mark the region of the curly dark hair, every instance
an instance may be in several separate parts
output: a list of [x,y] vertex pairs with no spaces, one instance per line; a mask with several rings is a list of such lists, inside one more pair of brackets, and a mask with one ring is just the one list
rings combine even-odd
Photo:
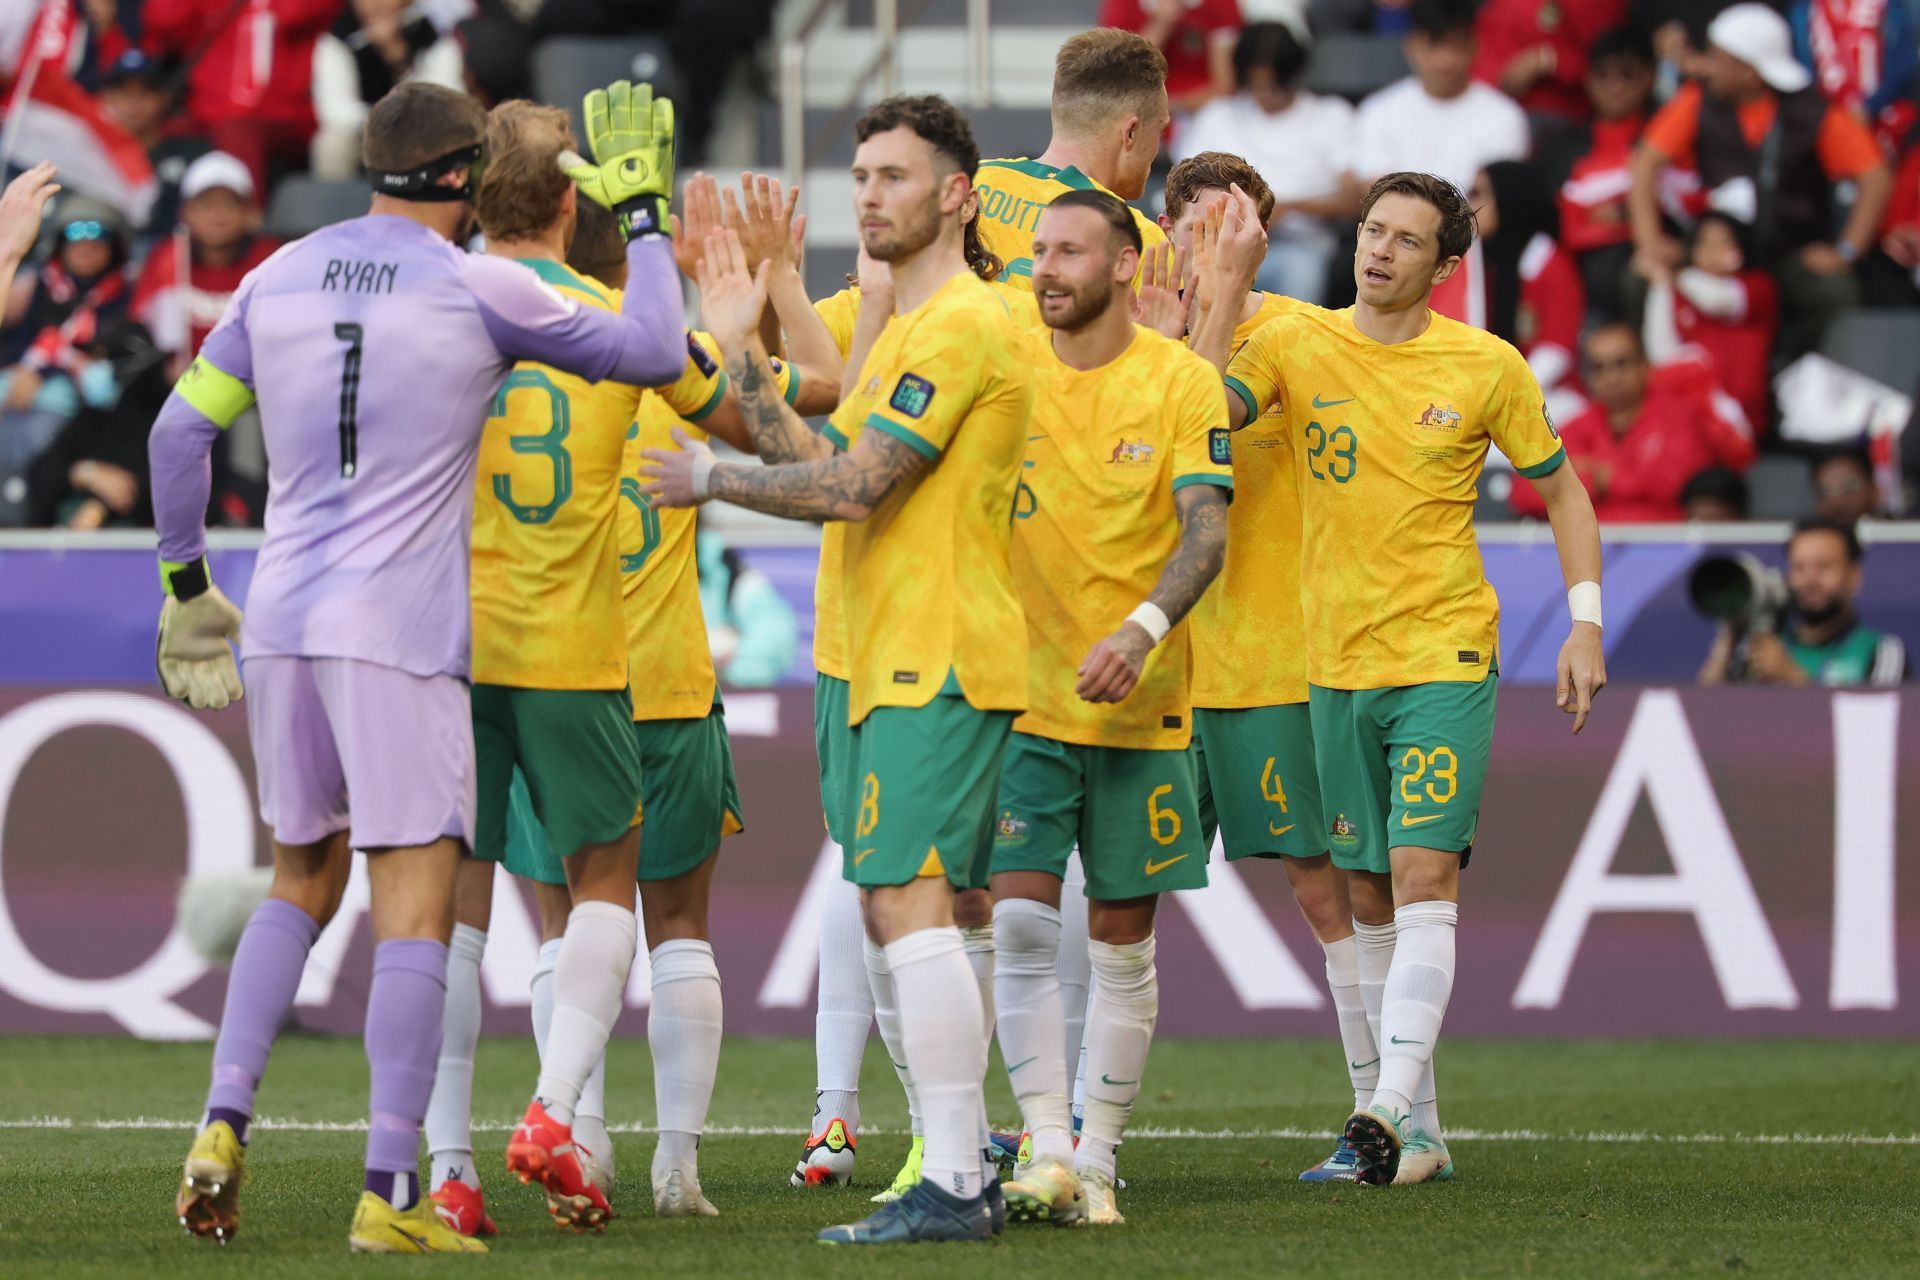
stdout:
[[1360,214],[1360,222],[1364,224],[1377,201],[1387,194],[1400,194],[1424,201],[1436,209],[1441,217],[1438,242],[1441,261],[1465,254],[1472,243],[1476,229],[1474,211],[1459,188],[1446,179],[1432,174],[1404,171],[1386,175],[1375,182],[1366,195]]

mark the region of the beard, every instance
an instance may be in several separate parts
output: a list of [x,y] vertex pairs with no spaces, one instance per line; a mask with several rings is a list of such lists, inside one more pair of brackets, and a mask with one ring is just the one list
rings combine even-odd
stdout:
[[942,222],[942,215],[937,201],[930,201],[911,222],[895,225],[870,237],[863,236],[863,247],[874,260],[887,263],[897,262],[923,250],[938,238]]
[[[1112,290],[1103,279],[1097,286],[1079,290],[1069,289],[1070,303],[1066,315],[1058,320],[1050,318],[1043,302],[1041,309],[1042,318],[1051,329],[1068,332],[1076,332],[1099,320],[1113,303]],[[1059,287],[1036,280],[1035,285],[1036,296],[1045,288]]]
[[1794,604],[1795,611],[1803,621],[1813,626],[1822,626],[1833,621],[1844,613],[1847,607],[1847,603],[1836,597],[1814,606],[1796,597]]

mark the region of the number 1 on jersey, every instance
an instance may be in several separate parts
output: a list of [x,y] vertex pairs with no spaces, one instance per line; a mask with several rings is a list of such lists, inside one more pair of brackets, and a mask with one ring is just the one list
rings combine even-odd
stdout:
[[335,336],[348,344],[343,363],[340,397],[339,423],[341,474],[344,478],[353,478],[357,469],[357,395],[364,335],[362,325],[351,322],[339,322],[334,325]]

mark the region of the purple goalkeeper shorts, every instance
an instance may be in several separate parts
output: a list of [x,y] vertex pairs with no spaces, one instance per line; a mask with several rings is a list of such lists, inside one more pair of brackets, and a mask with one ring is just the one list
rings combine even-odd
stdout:
[[476,809],[475,754],[468,683],[456,676],[425,677],[355,659],[266,656],[245,659],[246,706],[263,820],[281,844],[308,844],[347,829],[356,848],[414,847],[451,835],[472,845]]

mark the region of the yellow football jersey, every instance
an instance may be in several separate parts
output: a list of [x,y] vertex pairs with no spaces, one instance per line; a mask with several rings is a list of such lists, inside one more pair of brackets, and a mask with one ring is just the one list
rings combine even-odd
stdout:
[[[974,178],[980,201],[982,240],[1005,264],[1000,280],[1031,293],[1032,244],[1041,211],[1056,197],[1070,190],[1107,190],[1074,167],[1059,169],[1024,158],[983,160]],[[1147,249],[1167,239],[1156,221],[1133,208],[1133,215]]]
[[1135,690],[1121,703],[1088,703],[1075,693],[1079,667],[1095,644],[1113,633],[1151,592],[1181,539],[1175,492],[1194,483],[1234,488],[1226,399],[1216,369],[1184,345],[1137,325],[1132,342],[1118,358],[1094,370],[1076,370],[1055,355],[1051,330],[1029,333],[1024,357],[1034,370],[1035,397],[1015,515],[1012,564],[1027,620],[1029,711],[1014,724],[1017,731],[1082,745],[1142,749],[1182,749],[1191,737],[1188,626],[1182,623],[1150,652]]
[[[848,679],[847,653],[841,594],[845,523],[829,522],[823,529],[815,592],[813,661],[818,672],[839,679]],[[859,311],[860,290],[855,284],[815,303],[815,310],[826,325],[844,359],[850,354]],[[1031,292],[996,283],[991,286],[1002,297],[1017,328],[1037,327],[1041,324],[1037,303]],[[850,448],[862,425],[856,422],[843,430],[838,438],[841,448]]]
[[841,573],[850,689],[850,723],[859,725],[876,706],[925,706],[952,675],[970,704],[984,710],[1024,710],[1027,700],[1026,628],[1010,570],[1011,519],[1034,388],[1019,334],[999,293],[968,273],[947,280],[923,305],[891,319],[862,366],[857,389],[836,410],[825,431],[844,450],[865,430],[884,431],[922,454],[932,465],[895,487],[866,521],[846,525]]
[[[1307,669],[1299,577],[1301,518],[1294,464],[1294,442],[1276,405],[1248,423],[1233,436],[1235,499],[1229,513],[1226,557],[1222,572],[1190,614],[1187,624],[1193,656],[1192,699],[1196,708],[1229,709],[1295,704],[1307,699]],[[1316,307],[1281,295],[1264,293],[1257,312],[1237,327],[1232,340],[1236,349],[1269,321]]]
[[[642,389],[609,381],[593,383],[541,363],[521,362],[507,375],[493,401],[478,455],[472,538],[472,677],[475,682],[543,689],[620,689],[628,684],[626,631],[620,600],[616,524],[624,440]],[[548,285],[585,307],[617,312],[617,296],[554,261],[524,260]]]
[[1483,571],[1472,522],[1477,483],[1490,439],[1524,476],[1545,476],[1566,459],[1527,362],[1511,345],[1485,332],[1435,314],[1419,338],[1388,346],[1360,333],[1349,310],[1310,310],[1262,327],[1233,357],[1225,381],[1256,420],[1276,403],[1293,441],[1304,531],[1301,576],[1310,681],[1325,688],[1362,689],[1484,679],[1497,650],[1498,601]]
[[[729,386],[717,346],[708,334],[689,334],[688,362],[676,383],[644,394],[626,437],[619,530],[620,564],[632,682],[633,715],[636,720],[703,718],[713,707],[718,682],[711,658],[699,589],[696,547],[697,518],[694,509],[654,509],[639,488],[645,450],[678,448],[672,434],[677,427],[698,442],[709,436],[698,424],[720,404]],[[790,400],[798,391],[793,367],[776,359],[771,362],[779,392]]]

